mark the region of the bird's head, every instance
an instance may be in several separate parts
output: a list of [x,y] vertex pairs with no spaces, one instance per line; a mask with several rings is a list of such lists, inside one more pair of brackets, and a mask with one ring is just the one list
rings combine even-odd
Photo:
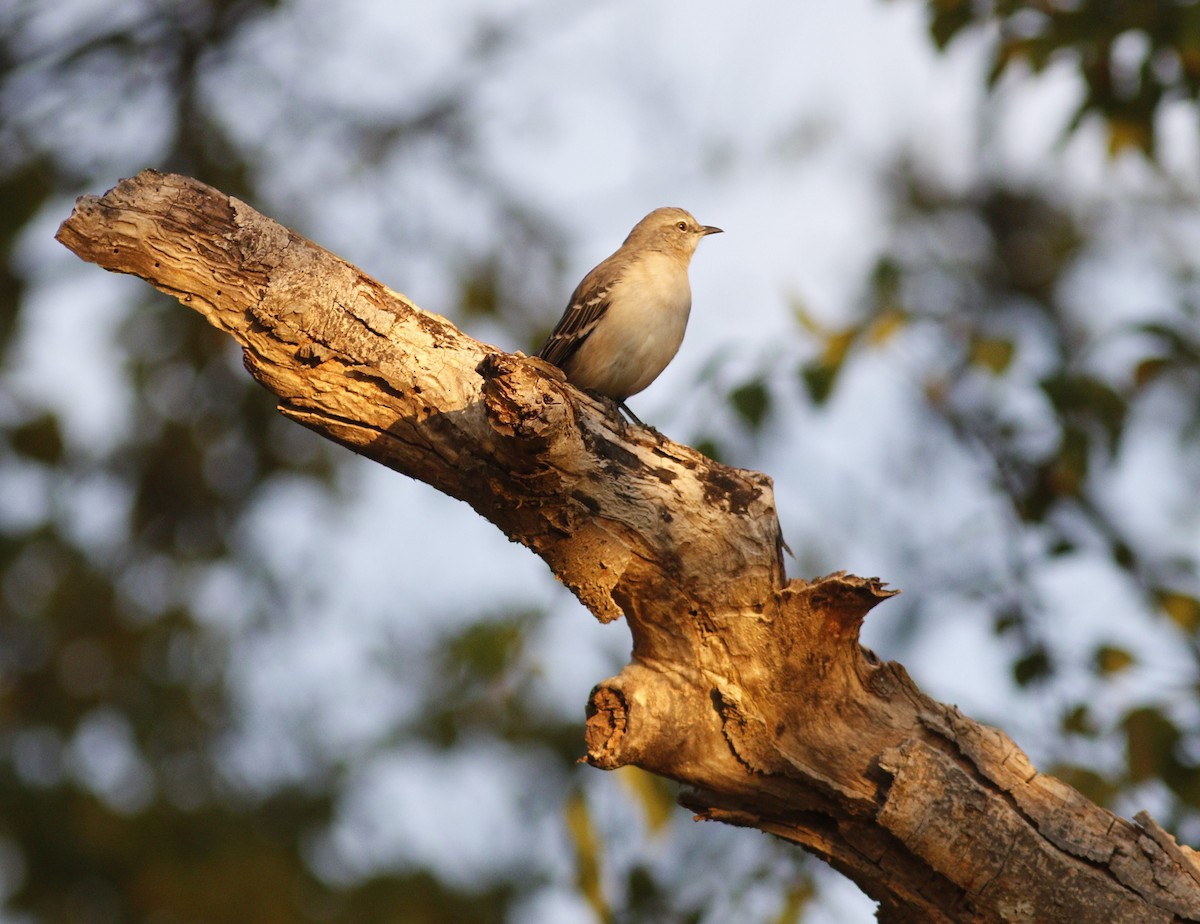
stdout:
[[685,259],[690,259],[701,239],[710,234],[721,233],[722,229],[701,224],[686,210],[673,207],[655,208],[632,229],[624,245],[657,250],[680,255]]

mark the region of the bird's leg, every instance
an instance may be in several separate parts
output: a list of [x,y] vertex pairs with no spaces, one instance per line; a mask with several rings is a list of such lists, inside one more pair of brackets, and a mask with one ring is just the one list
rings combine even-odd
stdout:
[[624,411],[632,421],[644,429],[649,430],[654,437],[657,443],[661,445],[665,441],[665,437],[652,425],[648,425],[641,421],[627,405],[624,401],[617,402],[618,408]]
[[647,427],[628,406],[624,401],[617,401],[616,403],[617,407],[625,413],[629,417],[631,421],[642,427]]
[[616,426],[621,437],[628,438],[628,424],[632,423],[651,432],[660,444],[665,440],[661,433],[653,426],[645,424],[625,403],[603,394],[589,389],[584,389],[588,394],[602,403],[606,410],[606,415]]

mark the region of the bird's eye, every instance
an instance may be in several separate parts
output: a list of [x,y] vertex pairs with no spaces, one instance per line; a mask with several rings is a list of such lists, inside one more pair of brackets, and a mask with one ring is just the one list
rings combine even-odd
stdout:
[[685,221],[681,221],[676,224],[677,229],[682,232],[685,232],[687,229],[687,224]]

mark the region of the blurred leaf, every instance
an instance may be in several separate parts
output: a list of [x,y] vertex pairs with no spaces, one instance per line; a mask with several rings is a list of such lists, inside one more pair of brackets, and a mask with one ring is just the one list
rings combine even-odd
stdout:
[[1048,196],[1029,190],[1000,185],[989,190],[978,205],[981,216],[994,241],[993,252],[986,271],[995,274],[993,285],[1000,285],[1005,290],[1024,295],[1044,311],[1054,305],[1060,280],[1078,252],[1083,240],[1083,231],[1068,211]]
[[1111,645],[1101,645],[1096,650],[1093,657],[1094,667],[1097,673],[1107,675],[1118,673],[1135,664],[1135,657],[1125,649]]
[[1052,675],[1054,667],[1050,654],[1045,648],[1039,647],[1017,660],[1014,665],[1013,670],[1014,679],[1018,685],[1023,687],[1045,679]]
[[[972,3],[967,0],[930,0],[929,35],[935,47],[943,51],[954,37],[971,26],[988,33],[992,57],[986,79],[987,88],[994,89],[1002,75],[1014,64],[1022,64],[1037,74],[1053,61],[1072,68],[1084,89],[1083,99],[1066,131],[1074,131],[1087,115],[1098,114],[1109,126],[1109,150],[1112,156],[1131,148],[1153,158],[1156,151],[1154,128],[1159,107],[1167,99],[1196,99],[1200,88],[1194,3],[1186,2],[1114,3],[1109,0],[1081,0],[1075,3]],[[1147,43],[1143,61],[1139,64],[1124,64],[1113,56],[1113,48],[1125,35],[1136,35]],[[1177,60],[1180,67],[1161,67],[1161,62]]]
[[825,336],[821,359],[822,364],[832,367],[840,367],[845,360],[851,347],[862,332],[862,328],[856,325],[840,330],[828,332]]
[[929,21],[929,29],[936,46],[943,51],[955,36],[975,19],[970,0],[930,0],[929,6],[933,13]]
[[1125,731],[1129,781],[1133,784],[1159,778],[1180,799],[1193,806],[1200,804],[1200,776],[1195,763],[1186,759],[1182,747],[1183,735],[1177,726],[1160,708],[1148,706],[1136,709],[1127,714],[1122,724]]
[[1064,733],[1078,735],[1086,737],[1094,737],[1097,733],[1097,729],[1087,704],[1080,703],[1063,715],[1061,722],[1061,727]]
[[815,895],[815,891],[812,881],[808,877],[804,877],[786,892],[784,899],[784,905],[778,916],[773,919],[772,924],[800,924],[805,909]]
[[886,254],[877,260],[872,270],[869,282],[870,291],[879,312],[893,311],[901,311],[898,303],[904,277],[904,270],[900,262],[892,256]]
[[525,657],[526,644],[535,624],[545,616],[544,611],[531,610],[500,616],[483,616],[432,643],[432,647],[418,652],[402,646],[395,654],[397,674],[406,675],[410,658],[431,664],[431,669],[419,671],[429,678],[423,688],[420,704],[404,731],[442,750],[461,746],[464,740],[480,735],[515,744],[535,743],[544,751],[561,757],[567,766],[573,766],[578,753],[578,744],[571,721],[546,714],[532,696],[536,666]]
[[1025,625],[1027,621],[1026,615],[1016,607],[1007,606],[996,612],[993,622],[993,631],[997,636],[1001,636]]
[[662,865],[656,862],[652,868],[643,863],[635,863],[629,870],[625,878],[625,900],[614,918],[623,922],[645,922],[651,924],[658,922],[669,922],[673,924],[700,924],[705,918],[705,906],[701,902],[699,909],[694,909],[695,901],[681,901],[676,888],[669,882],[664,882],[656,877],[656,868],[661,869]]
[[788,301],[793,316],[805,332],[815,334],[823,332],[823,327],[817,320],[801,297],[793,294]]
[[867,333],[867,342],[873,346],[880,346],[888,341],[905,327],[908,321],[908,314],[897,308],[889,308],[877,315],[871,323]]
[[1160,357],[1150,357],[1139,362],[1136,366],[1134,372],[1134,381],[1137,388],[1142,388],[1157,379],[1172,364],[1167,360]]
[[458,302],[460,310],[464,316],[496,316],[501,301],[500,294],[502,287],[499,262],[494,258],[488,258],[476,262],[465,271],[459,273],[459,293]]
[[1111,538],[1110,543],[1112,556],[1115,563],[1120,567],[1129,571],[1133,570],[1137,562],[1137,556],[1133,548],[1126,542],[1118,536]]
[[64,444],[57,417],[52,414],[47,414],[24,423],[9,432],[9,441],[14,451],[21,455],[49,465],[55,465],[61,462],[64,450]]
[[705,456],[717,462],[723,462],[726,458],[719,442],[714,437],[702,437],[693,441],[693,445],[696,450]]
[[760,379],[755,379],[738,386],[729,395],[729,401],[740,418],[753,430],[760,430],[770,409],[771,397],[765,382]]
[[1110,780],[1092,769],[1070,764],[1055,764],[1049,769],[1049,773],[1076,789],[1087,798],[1101,806],[1110,806],[1120,793],[1119,787]]
[[970,361],[974,364],[983,367],[996,374],[1001,374],[1008,368],[1015,354],[1015,346],[1011,340],[986,337],[977,335],[971,338],[969,350]]
[[1047,554],[1052,557],[1058,557],[1073,554],[1078,548],[1076,543],[1065,537],[1059,536],[1050,545],[1047,550]]
[[1076,420],[1084,419],[1095,421],[1102,426],[1107,436],[1110,451],[1114,450],[1121,433],[1128,408],[1127,403],[1113,388],[1093,377],[1060,373],[1048,377],[1041,382],[1042,389],[1059,415],[1067,419]]
[[1051,60],[1056,48],[1055,42],[1042,37],[1033,37],[1005,42],[1008,48],[996,59],[1006,65],[1020,59],[1031,67],[1034,73],[1040,73]]
[[821,362],[804,364],[801,369],[801,378],[805,385],[811,400],[818,405],[824,404],[828,399],[831,393],[840,367],[831,367]]
[[1200,344],[1197,340],[1195,331],[1183,329],[1179,329],[1169,324],[1158,322],[1150,322],[1131,326],[1134,332],[1148,334],[1160,342],[1165,349],[1169,358],[1193,364],[1200,363]]
[[825,403],[831,395],[835,383],[850,348],[861,331],[857,326],[841,330],[825,332],[823,336],[824,342],[820,358],[803,364],[801,368],[801,377],[812,401],[818,405]]
[[[510,920],[509,910],[513,905],[516,891],[511,883],[473,882],[464,886],[440,880],[425,870],[406,873],[389,871],[372,879],[356,883],[355,887],[331,895],[311,894],[299,896],[297,902],[306,914],[303,920],[361,924],[368,922],[395,922],[399,924],[504,924]],[[289,922],[297,922],[294,912]]]
[[1115,157],[1128,149],[1150,156],[1154,155],[1154,136],[1153,125],[1144,115],[1140,118],[1125,118],[1111,115],[1108,122],[1108,155]]
[[460,676],[472,682],[491,682],[508,672],[522,652],[531,616],[528,612],[502,618],[486,618],[474,622],[444,640],[441,647],[441,658],[444,670],[454,676]]
[[1179,592],[1163,590],[1157,594],[1158,602],[1160,606],[1170,619],[1186,633],[1193,634],[1200,631],[1200,601],[1196,597]]
[[598,921],[607,924],[614,919],[603,893],[600,871],[601,865],[601,850],[599,838],[595,830],[590,811],[582,792],[576,791],[567,800],[564,808],[567,830],[575,849],[576,867],[576,885],[594,912]]
[[16,267],[13,252],[20,235],[29,222],[55,190],[54,173],[44,154],[39,154],[14,167],[11,153],[0,170],[0,355],[4,354],[20,313],[25,281]]
[[1041,519],[1058,498],[1078,496],[1083,488],[1090,464],[1090,445],[1085,434],[1078,428],[1067,426],[1064,430],[1061,444],[1058,453],[1043,470],[1042,486],[1047,493],[1043,500],[1042,515],[1033,519]]
[[626,766],[615,771],[618,777],[641,806],[648,830],[653,834],[661,832],[678,809],[676,798],[676,785],[670,781],[632,766]]
[[1174,762],[1174,752],[1180,740],[1180,731],[1159,709],[1151,707],[1141,707],[1127,714],[1122,724],[1126,737],[1127,762],[1129,779],[1136,783],[1163,776],[1165,772]]

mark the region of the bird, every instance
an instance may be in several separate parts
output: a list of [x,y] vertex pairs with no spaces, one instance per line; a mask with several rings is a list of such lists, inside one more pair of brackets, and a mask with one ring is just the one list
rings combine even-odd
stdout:
[[615,402],[638,425],[645,426],[624,402],[650,385],[674,358],[683,340],[692,300],[687,268],[702,237],[722,232],[721,228],[701,224],[687,211],[673,206],[654,209],[639,221],[615,252],[588,272],[576,287],[563,314],[537,356],[563,370],[569,383]]

